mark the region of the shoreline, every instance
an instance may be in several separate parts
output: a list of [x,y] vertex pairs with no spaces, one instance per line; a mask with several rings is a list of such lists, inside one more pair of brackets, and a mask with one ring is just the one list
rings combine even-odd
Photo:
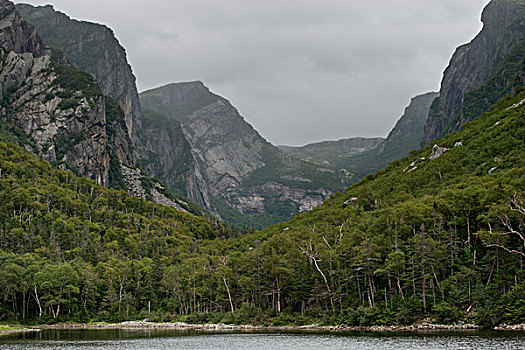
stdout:
[[0,331],[0,336],[7,335],[17,334],[22,333],[33,333],[40,332],[43,330],[39,327],[34,328],[30,327],[32,328],[26,328],[14,329],[4,330]]
[[[408,326],[373,326],[369,327],[349,326],[320,326],[315,324],[302,326],[266,326],[244,325],[208,324],[190,324],[181,322],[173,323],[159,323],[140,321],[129,321],[125,322],[112,324],[81,324],[71,323],[39,326],[40,329],[62,329],[67,330],[86,329],[167,329],[185,331],[190,331],[219,332],[223,331],[256,332],[344,332],[417,332],[440,331],[481,331],[483,327],[472,324],[448,325],[442,325],[425,323]],[[493,329],[497,331],[520,330],[525,330],[525,325],[518,326],[504,326]]]

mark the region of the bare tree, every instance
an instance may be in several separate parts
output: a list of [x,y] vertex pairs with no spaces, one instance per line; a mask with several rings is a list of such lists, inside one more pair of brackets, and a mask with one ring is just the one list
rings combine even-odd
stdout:
[[[502,209],[505,210],[498,210],[494,216],[496,220],[496,224],[503,229],[501,230],[493,230],[494,223],[488,222],[489,231],[483,234],[482,231],[482,237],[485,244],[489,247],[496,247],[513,254],[518,254],[525,257],[525,253],[523,248],[525,248],[525,233],[523,233],[525,216],[525,206],[524,195],[522,194],[515,193],[512,199],[510,199]],[[520,239],[522,243],[522,249],[515,249],[507,247],[503,241],[508,237],[516,237]]]

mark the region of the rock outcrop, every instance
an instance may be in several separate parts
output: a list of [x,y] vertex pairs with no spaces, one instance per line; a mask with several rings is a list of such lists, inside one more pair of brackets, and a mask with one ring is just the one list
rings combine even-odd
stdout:
[[[138,134],[140,140],[138,150],[141,157],[140,163],[149,175],[157,177],[171,188],[181,190],[188,198],[226,219],[226,212],[233,210],[240,214],[261,215],[260,222],[264,225],[288,218],[298,212],[319,205],[328,194],[344,187],[333,172],[319,165],[294,159],[264,140],[227,100],[213,93],[201,82],[190,82],[169,85],[140,94],[143,111],[143,128]],[[275,207],[281,207],[279,220],[264,217]]]
[[109,157],[107,151],[107,143],[104,98],[94,79],[86,73],[53,60],[49,50],[43,50],[35,31],[23,19],[10,1],[0,0],[1,29],[0,64],[1,107],[0,117],[2,122],[13,126],[21,132],[40,156],[63,167],[69,167],[78,173],[95,180],[102,185],[108,185]]
[[122,174],[130,195],[150,200],[156,203],[173,207],[179,211],[190,212],[182,206],[188,207],[188,203],[178,199],[170,199],[169,197],[162,193],[165,189],[163,185],[156,181],[153,181],[150,186],[145,186],[143,182],[147,181],[147,177],[139,169],[122,166]]
[[0,1],[0,47],[9,52],[10,51],[20,54],[25,53],[30,53],[38,57],[41,53],[41,43],[34,28],[24,21],[20,14],[16,11],[13,3],[9,1]]
[[111,29],[103,25],[82,21],[73,20],[65,14],[57,11],[50,5],[42,6],[34,6],[26,4],[16,4],[17,8],[24,19],[33,25],[45,44],[55,47],[63,51],[69,59],[81,69],[93,75],[99,83],[104,94],[111,97],[117,101],[124,112],[126,125],[129,138],[133,140],[135,133],[141,126],[141,120],[140,103],[133,73],[131,67],[128,63],[125,50],[119,43]]
[[[480,33],[468,44],[458,47],[445,71],[441,85],[440,97],[434,101],[425,126],[425,138],[427,142],[437,139],[447,133],[457,129],[466,121],[477,118],[479,114],[465,119],[463,111],[465,95],[481,87],[495,72],[502,63],[506,55],[518,44],[523,40],[525,33],[525,0],[492,0],[483,11],[482,18],[484,25]],[[489,90],[499,89],[497,87],[493,87]],[[493,91],[486,91],[487,95]],[[487,103],[488,107],[493,103]]]

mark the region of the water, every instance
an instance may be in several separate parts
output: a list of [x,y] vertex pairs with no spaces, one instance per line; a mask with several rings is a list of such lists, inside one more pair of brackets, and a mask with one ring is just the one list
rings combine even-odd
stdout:
[[34,334],[0,337],[0,350],[24,350],[28,349],[49,350],[195,350],[271,350],[279,349],[300,350],[375,350],[393,350],[397,349],[408,350],[423,350],[450,349],[459,350],[482,349],[493,349],[504,350],[525,349],[525,333],[506,333],[484,332],[406,334],[408,333],[356,333],[334,334],[310,333],[258,333],[254,334],[240,333],[204,333],[170,330],[52,330]]

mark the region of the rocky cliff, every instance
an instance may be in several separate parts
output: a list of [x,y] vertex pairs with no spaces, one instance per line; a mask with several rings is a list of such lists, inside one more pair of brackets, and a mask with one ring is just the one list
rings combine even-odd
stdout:
[[410,151],[420,148],[425,139],[424,128],[431,105],[435,99],[440,95],[436,92],[430,92],[412,98],[410,104],[405,110],[403,114],[387,137],[385,141],[380,144],[377,149],[377,154],[381,162],[385,165],[396,159],[400,159],[408,155]]
[[103,25],[82,21],[74,20],[62,13],[54,10],[50,5],[36,7],[28,4],[17,4],[16,6],[23,18],[34,26],[45,44],[55,47],[63,51],[70,60],[81,69],[93,75],[99,83],[104,94],[113,98],[119,103],[124,113],[128,136],[133,140],[135,132],[141,127],[141,120],[140,103],[133,73],[131,67],[128,63],[125,50],[119,43],[111,29]]
[[140,94],[144,117],[144,127],[139,133],[139,151],[143,168],[173,188],[180,190],[191,199],[225,219],[229,219],[239,223],[241,214],[257,215],[257,218],[245,218],[263,226],[287,218],[301,210],[306,210],[320,204],[330,192],[344,187],[333,171],[324,167],[292,158],[264,140],[227,100],[210,92],[201,81],[169,85]]
[[525,0],[492,0],[483,11],[482,18],[484,25],[480,33],[469,43],[458,48],[454,54],[444,74],[441,85],[440,96],[433,104],[425,126],[425,140],[429,141],[439,138],[450,131],[457,130],[462,124],[470,119],[476,119],[480,113],[467,117],[463,114],[464,99],[467,94],[479,88],[493,76],[509,53],[525,36]]
[[108,185],[109,159],[107,145],[104,98],[96,82],[90,75],[66,64],[61,56],[51,57],[51,51],[43,49],[34,29],[25,22],[10,1],[2,0],[0,4],[0,25],[1,29],[0,50],[1,122],[19,130],[33,150],[45,159],[71,169],[104,185]]
[[202,214],[201,210],[169,191],[157,181],[148,177],[137,169],[126,166],[133,163],[133,145],[129,136],[126,115],[120,104],[109,96],[104,96],[98,83],[92,75],[78,68],[59,50],[42,44],[36,30],[23,19],[13,4],[6,0],[0,0],[0,121],[2,129],[18,135],[19,141],[42,158],[64,169],[69,169],[80,175],[96,180],[100,184],[126,190],[137,196],[197,214]]

